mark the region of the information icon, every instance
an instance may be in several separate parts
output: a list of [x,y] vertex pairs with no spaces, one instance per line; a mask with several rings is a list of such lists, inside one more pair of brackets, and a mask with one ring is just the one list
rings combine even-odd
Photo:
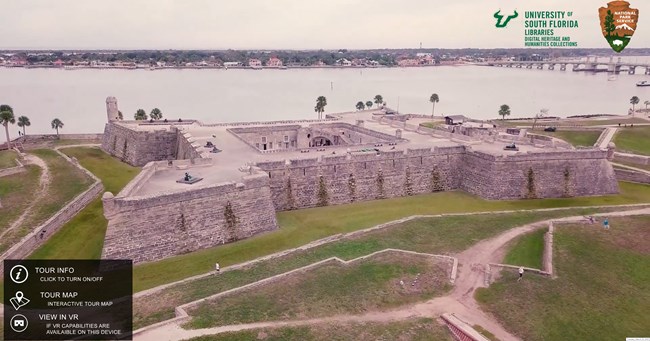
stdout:
[[17,284],[21,284],[25,282],[27,279],[29,274],[28,273],[27,268],[22,265],[15,265],[10,271],[10,276],[12,281]]
[[24,306],[28,304],[30,301],[29,299],[25,298],[22,291],[17,291],[14,297],[11,298],[10,301],[15,310],[19,310],[19,308]]
[[24,315],[18,314],[14,316],[13,316],[10,321],[10,326],[12,330],[18,333],[24,332],[27,329],[28,325],[28,321],[27,319]]

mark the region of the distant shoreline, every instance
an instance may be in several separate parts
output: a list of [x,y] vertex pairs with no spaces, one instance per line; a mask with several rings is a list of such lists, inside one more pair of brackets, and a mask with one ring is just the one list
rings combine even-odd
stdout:
[[269,67],[231,66],[227,67],[223,66],[173,66],[155,67],[133,66],[67,66],[45,65],[0,65],[1,68],[15,69],[57,69],[69,71],[78,70],[86,70],[90,69],[97,70],[143,70],[156,71],[160,70],[199,69],[221,69],[226,70],[230,69],[243,70],[277,70],[300,69],[374,69],[397,68],[414,68],[429,67],[452,66],[481,65],[474,63],[447,63],[445,64],[419,65],[399,66],[346,66],[331,65],[323,66],[297,66],[275,67]]

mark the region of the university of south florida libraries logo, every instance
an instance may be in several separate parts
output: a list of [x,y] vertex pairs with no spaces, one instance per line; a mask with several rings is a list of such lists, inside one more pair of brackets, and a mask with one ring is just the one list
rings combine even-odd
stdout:
[[630,8],[630,2],[617,0],[609,2],[606,7],[599,8],[599,14],[601,29],[605,38],[614,51],[619,53],[624,50],[629,43],[637,28],[639,9]]
[[501,10],[500,10],[493,14],[495,19],[497,19],[496,25],[494,25],[498,28],[505,28],[511,20],[517,18],[519,14],[515,9],[514,14],[505,16],[501,14]]

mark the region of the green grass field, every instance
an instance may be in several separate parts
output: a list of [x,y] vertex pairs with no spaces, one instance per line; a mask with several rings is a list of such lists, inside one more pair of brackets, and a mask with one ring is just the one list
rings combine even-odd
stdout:
[[[107,224],[103,214],[101,198],[97,198],[93,201],[67,224],[63,226],[61,230],[30,256],[31,259],[96,259],[100,257]],[[125,164],[96,148],[67,148],[61,150],[68,156],[77,158],[80,164],[101,179],[106,191],[117,193],[134,177],[139,173],[139,168],[132,167]]]
[[420,127],[421,126],[428,128],[434,128],[442,125],[446,123],[443,121],[433,121],[435,122],[430,122],[420,123]]
[[591,131],[569,130],[564,130],[560,128],[555,132],[547,132],[540,130],[531,131],[531,133],[542,135],[550,136],[561,139],[569,143],[574,146],[579,147],[589,147],[594,145],[600,136],[603,130]]
[[544,235],[547,231],[547,229],[540,229],[519,237],[511,246],[503,261],[504,264],[516,265],[540,269],[542,268],[542,261],[544,246]]
[[623,340],[627,337],[650,335],[650,316],[648,310],[650,300],[650,216],[610,218],[612,229],[606,230],[594,225],[556,225],[555,235],[554,264],[558,278],[554,279],[531,275],[525,277],[523,281],[517,282],[515,272],[504,272],[502,277],[490,287],[477,291],[477,298],[485,309],[496,315],[507,329],[524,340],[591,340],[596,341]]
[[0,200],[2,200],[2,208],[0,208],[0,233],[6,230],[24,211],[32,201],[38,187],[41,170],[38,166],[28,165],[26,168],[26,172],[14,174],[9,176],[0,177]]
[[[453,254],[466,249],[481,240],[488,238],[508,229],[533,222],[553,218],[576,215],[592,214],[597,209],[569,209],[571,210],[540,212],[527,212],[508,214],[491,214],[441,217],[420,219],[411,221],[363,234],[354,238],[341,240],[303,251],[297,251],[279,258],[259,262],[246,268],[223,272],[218,276],[210,276],[190,282],[175,285],[150,296],[134,299],[134,328],[139,328],[173,317],[176,306],[276,275],[335,256],[345,260],[352,259],[388,248],[394,248],[434,254]],[[233,260],[242,257],[242,252],[250,252],[250,247],[239,249],[236,243],[223,246],[218,257],[206,256],[200,259],[213,266],[215,260],[228,265],[242,262]],[[136,282],[134,287],[136,291],[141,290],[143,282]],[[180,269],[181,265],[171,264],[171,268]],[[250,239],[242,243],[256,243]]]
[[16,160],[17,156],[16,152],[15,152],[11,150],[3,150],[5,151],[0,151],[0,169],[9,168],[17,166]]
[[[623,116],[619,116],[621,117],[597,119],[572,119],[550,120],[539,120],[536,125],[543,128],[551,126],[558,127],[570,127],[616,125],[620,124],[624,125],[648,123],[648,121],[641,118]],[[529,127],[533,125],[533,120],[494,120],[491,122],[498,125],[496,126],[516,127],[516,126]]]
[[630,153],[645,155],[650,155],[650,126],[638,126],[640,127],[628,128],[620,128],[617,132],[614,138],[614,142],[616,145],[617,150]]
[[216,335],[206,336],[190,339],[192,341],[249,341],[253,340],[276,341],[318,341],[322,340],[335,341],[347,341],[351,340],[360,341],[394,340],[405,341],[452,341],[453,339],[447,328],[432,319],[414,319],[410,320],[382,323],[347,323],[323,324],[298,327],[288,327],[231,332]]
[[449,278],[451,262],[422,256],[399,253],[385,253],[348,265],[329,263],[317,268],[294,274],[267,284],[204,303],[188,311],[192,319],[184,325],[185,328],[198,329],[225,325],[282,320],[306,319],[347,314],[360,314],[370,311],[380,311],[427,300],[445,293],[450,289]]
[[[92,181],[87,175],[75,167],[54,151],[50,150],[41,149],[28,152],[33,154],[45,161],[50,171],[50,182],[47,188],[46,195],[31,208],[30,213],[17,228],[7,235],[4,236],[0,242],[0,252],[5,251],[24,236],[31,232],[34,228],[47,220],[74,198],[88,188]],[[20,193],[22,195],[27,193],[23,187]],[[35,194],[37,189],[33,187],[31,194]],[[35,180],[37,185],[39,180]]]
[[532,209],[603,205],[617,205],[637,203],[650,203],[650,186],[620,182],[621,194],[612,196],[506,201],[487,201],[463,192],[443,192],[417,196],[355,203],[350,204],[283,212],[278,213],[279,230],[230,244],[173,257],[156,262],[142,264],[134,267],[134,290],[139,291],[210,271],[214,265],[214,260],[219,259],[224,266],[235,264],[276,252],[306,244],[312,241],[339,233],[350,232],[412,215]]
[[101,139],[97,140],[88,140],[68,139],[64,139],[66,138],[58,140],[53,141],[54,146],[67,146],[71,145],[90,144],[100,144],[102,143]]

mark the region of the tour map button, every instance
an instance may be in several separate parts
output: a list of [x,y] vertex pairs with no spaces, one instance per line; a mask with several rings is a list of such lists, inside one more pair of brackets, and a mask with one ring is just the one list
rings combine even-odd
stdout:
[[132,260],[5,260],[3,269],[5,278],[4,285],[4,340],[67,340],[71,339],[86,340],[132,340]]

